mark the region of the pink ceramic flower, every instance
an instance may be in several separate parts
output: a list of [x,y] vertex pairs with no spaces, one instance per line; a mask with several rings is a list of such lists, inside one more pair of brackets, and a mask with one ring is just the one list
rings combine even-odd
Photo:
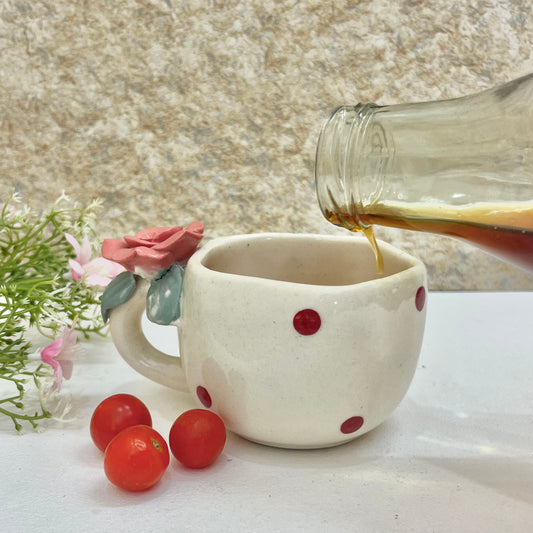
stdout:
[[74,356],[79,352],[79,348],[76,344],[77,340],[77,334],[74,328],[74,323],[71,328],[65,326],[62,336],[57,339],[51,344],[41,351],[41,358],[43,362],[52,366],[54,372],[55,380],[52,389],[60,391],[63,379],[70,379],[72,373]]
[[83,280],[89,285],[105,288],[115,276],[124,270],[122,266],[115,262],[110,261],[104,258],[98,258],[91,260],[91,248],[89,240],[85,235],[81,245],[72,235],[66,233],[65,238],[73,247],[76,254],[76,259],[69,259],[69,265],[71,269],[72,278],[77,281]]
[[196,250],[199,242],[203,237],[204,225],[200,222],[194,222],[186,228],[180,227],[161,227],[149,228],[141,231],[134,236],[125,236],[123,240],[105,239],[102,246],[102,257],[121,264],[128,270],[134,273],[146,274],[151,276],[164,269],[168,269],[174,263],[184,264]]

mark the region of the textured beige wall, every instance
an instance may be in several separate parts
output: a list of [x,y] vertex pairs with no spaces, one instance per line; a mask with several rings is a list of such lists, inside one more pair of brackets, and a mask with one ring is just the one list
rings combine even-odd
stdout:
[[[454,97],[480,90],[533,71],[533,10],[531,0],[377,0],[356,2],[315,0],[290,1],[106,0],[3,0],[0,9],[0,174],[3,195],[14,188],[36,207],[48,205],[63,190],[83,203],[99,196],[105,203],[98,230],[116,237],[150,226],[184,224],[199,218],[206,223],[208,237],[251,231],[342,232],[324,221],[316,202],[313,180],[315,147],[321,124],[335,105],[368,101],[383,104]],[[427,263],[433,289],[533,289],[533,277],[450,239],[378,228],[377,235],[415,253]]]

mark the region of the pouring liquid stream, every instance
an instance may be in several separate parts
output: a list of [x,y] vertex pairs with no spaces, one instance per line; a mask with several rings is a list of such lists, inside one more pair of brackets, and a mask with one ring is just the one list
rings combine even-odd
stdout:
[[367,208],[364,214],[358,214],[358,221],[350,214],[348,208],[342,208],[337,212],[326,212],[327,219],[335,225],[344,227],[350,230],[363,232],[369,241],[375,253],[378,273],[383,273],[383,259],[373,233],[372,226],[378,225],[432,233],[455,237],[470,243],[508,262],[533,272],[533,203],[490,204],[480,204],[458,207],[417,204],[402,205],[386,204],[376,204]]

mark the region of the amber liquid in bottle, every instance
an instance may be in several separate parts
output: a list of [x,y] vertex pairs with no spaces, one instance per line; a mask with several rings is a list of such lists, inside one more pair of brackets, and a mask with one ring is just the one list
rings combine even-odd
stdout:
[[359,214],[357,222],[347,209],[342,209],[337,213],[327,213],[328,220],[334,224],[355,231],[363,231],[369,240],[376,255],[378,270],[382,264],[382,258],[372,232],[372,224],[440,234],[458,238],[474,244],[488,252],[520,267],[533,271],[533,203],[524,204],[494,205],[490,204],[452,208],[451,207],[441,208],[429,205],[385,206],[376,205],[368,209],[363,215]]
[[372,238],[372,225],[380,225],[451,236],[472,244],[533,273],[533,73],[474,95],[449,100],[380,106],[369,103],[339,106],[324,124],[317,146],[315,172],[317,191],[321,211],[333,223],[353,231],[362,231]]

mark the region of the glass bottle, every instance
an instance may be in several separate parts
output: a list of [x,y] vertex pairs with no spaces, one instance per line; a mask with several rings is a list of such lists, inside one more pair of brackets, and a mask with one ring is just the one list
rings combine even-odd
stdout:
[[470,96],[449,100],[385,106],[366,104],[339,107],[325,123],[318,141],[315,170],[318,201],[325,217],[334,224],[355,231],[363,231],[372,238],[372,225],[381,225],[453,236],[464,240],[528,270],[533,271],[533,73],[495,88]]

